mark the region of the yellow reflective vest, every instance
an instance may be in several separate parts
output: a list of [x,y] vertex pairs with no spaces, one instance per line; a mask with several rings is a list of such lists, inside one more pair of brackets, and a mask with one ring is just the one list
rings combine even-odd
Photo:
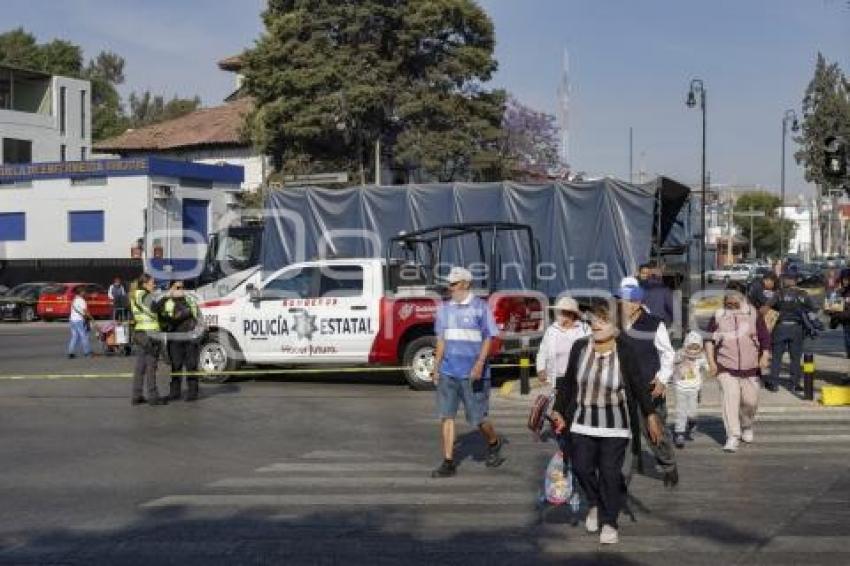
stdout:
[[157,316],[149,307],[144,304],[145,295],[149,293],[145,290],[141,289],[135,291],[131,298],[131,308],[135,324],[134,325],[135,331],[141,331],[158,332],[160,328]]

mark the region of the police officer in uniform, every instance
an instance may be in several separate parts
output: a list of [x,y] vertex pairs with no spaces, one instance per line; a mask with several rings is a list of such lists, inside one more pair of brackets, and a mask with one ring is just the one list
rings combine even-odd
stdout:
[[134,370],[131,401],[131,405],[138,405],[146,402],[151,406],[167,405],[167,399],[160,397],[157,390],[156,377],[157,364],[162,345],[159,321],[155,309],[156,299],[154,295],[156,288],[155,281],[150,274],[142,274],[137,283],[137,288],[132,291],[130,298],[130,305],[134,322],[134,331],[133,340],[139,349]]
[[[158,305],[158,310],[168,336],[167,343],[168,354],[171,364],[171,375],[169,395],[168,399],[173,401],[181,398],[181,384],[182,372],[193,373],[197,371],[198,363],[198,350],[197,331],[199,324],[199,309],[195,300],[192,296],[185,293],[183,281],[174,280],[171,284],[167,295]],[[198,375],[190,375],[186,377],[187,389],[186,401],[194,401],[198,399],[199,393]]]
[[808,312],[815,310],[815,306],[806,292],[796,286],[797,280],[796,272],[783,272],[781,289],[765,304],[778,312],[778,318],[772,334],[772,355],[770,376],[765,384],[766,388],[772,391],[776,391],[783,354],[788,350],[790,357],[791,387],[797,391],[802,391],[802,379],[801,362],[804,333],[804,317],[808,316]]

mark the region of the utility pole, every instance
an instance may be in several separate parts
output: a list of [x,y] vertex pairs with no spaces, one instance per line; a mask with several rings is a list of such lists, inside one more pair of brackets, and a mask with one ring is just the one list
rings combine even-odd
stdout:
[[381,186],[381,150],[380,137],[377,137],[375,145],[375,186]]
[[632,183],[633,181],[633,128],[629,126],[629,182]]

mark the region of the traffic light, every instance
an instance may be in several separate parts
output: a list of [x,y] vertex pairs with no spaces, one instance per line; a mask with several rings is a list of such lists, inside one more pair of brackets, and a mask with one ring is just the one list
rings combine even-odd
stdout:
[[842,139],[835,136],[828,136],[824,142],[824,175],[829,179],[840,182],[846,181],[847,176],[847,160],[848,158],[847,145]]

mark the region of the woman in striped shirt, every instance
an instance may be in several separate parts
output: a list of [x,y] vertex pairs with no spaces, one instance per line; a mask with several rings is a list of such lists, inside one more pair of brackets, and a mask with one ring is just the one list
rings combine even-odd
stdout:
[[600,531],[600,544],[613,544],[618,542],[617,519],[626,495],[626,485],[622,472],[626,450],[631,439],[633,451],[640,455],[640,413],[646,418],[649,437],[653,443],[658,443],[663,436],[663,427],[655,411],[649,391],[641,385],[638,361],[628,343],[621,339],[607,302],[600,302],[591,309],[591,337],[576,341],[571,352],[566,372],[557,382],[554,419],[557,427],[568,432],[568,445],[573,470],[588,500],[589,510],[585,525],[589,533]]

